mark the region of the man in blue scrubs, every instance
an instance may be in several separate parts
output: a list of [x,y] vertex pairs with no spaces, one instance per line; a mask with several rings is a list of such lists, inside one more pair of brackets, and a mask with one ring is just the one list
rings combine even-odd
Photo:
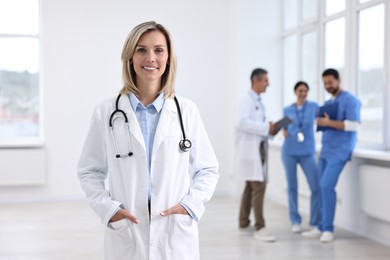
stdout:
[[[360,109],[361,105],[359,100],[349,92],[345,91],[340,88],[340,79],[338,71],[334,69],[326,69],[322,75],[325,88],[333,97],[325,103],[324,106],[333,107],[328,113],[325,112],[323,116],[317,118],[317,127],[321,127],[323,132],[322,137],[322,147],[320,155],[319,166],[321,198],[321,224],[317,227],[310,231],[301,234],[306,237],[320,237],[320,242],[331,242],[334,238],[334,228],[333,224],[335,215],[336,201],[336,193],[335,188],[340,174],[344,166],[351,158],[356,142],[357,136],[357,132],[360,122]],[[329,117],[332,110],[334,113],[333,118]]]

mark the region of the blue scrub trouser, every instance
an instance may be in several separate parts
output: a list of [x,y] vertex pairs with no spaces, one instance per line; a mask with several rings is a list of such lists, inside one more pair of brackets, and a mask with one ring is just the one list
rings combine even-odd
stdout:
[[322,203],[321,210],[321,217],[322,221],[320,226],[319,224],[319,229],[322,231],[328,231],[333,232],[334,229],[333,224],[335,215],[336,201],[336,193],[335,188],[339,177],[341,172],[347,161],[333,160],[328,160],[321,158],[320,159],[319,167],[321,199]]
[[318,166],[314,155],[304,156],[296,156],[288,155],[282,152],[282,158],[285,169],[288,188],[288,192],[289,212],[290,220],[292,224],[301,224],[302,219],[298,211],[298,192],[297,169],[297,165],[300,164],[306,177],[309,187],[311,191],[310,206],[310,225],[316,226],[320,224],[320,194],[319,183]]

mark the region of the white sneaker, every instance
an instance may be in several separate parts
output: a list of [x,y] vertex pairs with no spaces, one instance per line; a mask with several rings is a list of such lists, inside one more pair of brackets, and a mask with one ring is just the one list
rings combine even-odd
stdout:
[[253,226],[248,225],[247,227],[241,227],[239,228],[240,232],[244,233],[248,233],[253,232],[255,231],[255,227]]
[[298,224],[293,224],[291,228],[292,232],[295,233],[300,233],[302,230],[300,225]]
[[334,239],[334,237],[333,232],[325,231],[324,231],[321,236],[320,238],[320,242],[324,243],[328,243],[333,241]]
[[319,238],[321,236],[322,232],[316,227],[312,229],[313,230],[303,232],[300,234],[304,237],[311,238]]
[[254,238],[265,242],[275,242],[276,240],[276,238],[272,235],[264,228],[261,229],[254,232]]

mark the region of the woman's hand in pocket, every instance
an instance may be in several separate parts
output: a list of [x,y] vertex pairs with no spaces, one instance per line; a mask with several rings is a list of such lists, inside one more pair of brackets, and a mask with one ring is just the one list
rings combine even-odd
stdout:
[[140,222],[135,216],[131,214],[127,211],[123,209],[120,209],[110,220],[110,222],[114,222],[119,221],[123,219],[127,219],[136,224],[139,224]]
[[176,204],[176,205],[160,213],[161,216],[167,216],[172,214],[176,214],[189,215],[187,211],[184,208],[184,207],[179,204]]

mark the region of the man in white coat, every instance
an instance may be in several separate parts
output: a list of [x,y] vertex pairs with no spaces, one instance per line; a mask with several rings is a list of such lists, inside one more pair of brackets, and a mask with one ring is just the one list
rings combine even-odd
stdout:
[[176,70],[176,59],[169,32],[161,25],[154,22],[146,22],[135,27],[128,36],[123,48],[122,55],[124,84],[119,96],[106,100],[96,107],[78,166],[78,176],[91,207],[100,218],[105,227],[105,260],[199,260],[198,222],[205,211],[205,204],[211,197],[218,181],[218,163],[202,122],[198,109],[194,103],[184,98],[174,96],[174,82]]
[[[277,129],[273,123],[267,121],[265,108],[261,100],[260,94],[265,92],[268,85],[268,71],[257,67],[251,74],[251,89],[241,99],[238,106],[238,119],[236,127],[236,153],[235,172],[238,179],[245,181],[245,186],[241,201],[239,217],[239,224],[240,230],[246,232],[254,229],[254,237],[262,241],[269,242],[275,242],[275,237],[270,234],[265,227],[265,223],[263,215],[263,204],[266,185],[267,169],[267,140],[270,135],[273,136],[277,134]],[[250,225],[250,213],[252,206],[254,210],[255,222],[254,227]]]

